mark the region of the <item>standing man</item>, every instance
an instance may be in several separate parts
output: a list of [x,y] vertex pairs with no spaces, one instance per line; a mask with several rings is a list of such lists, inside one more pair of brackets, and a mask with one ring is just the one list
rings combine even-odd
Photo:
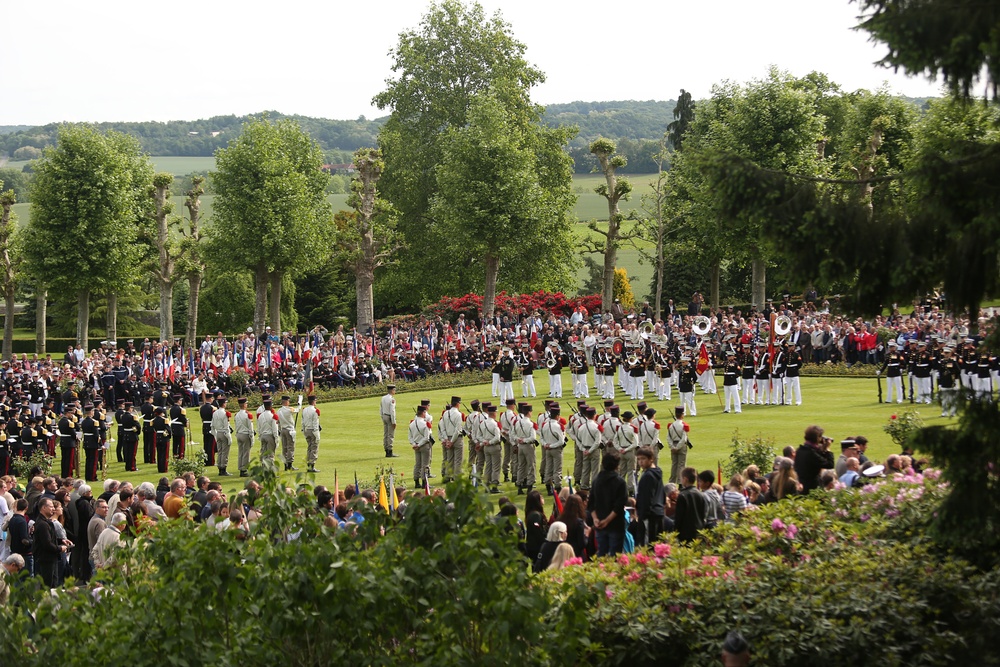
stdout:
[[784,401],[786,405],[791,405],[794,397],[795,405],[802,405],[802,398],[799,372],[802,364],[802,359],[798,348],[790,346],[786,342],[786,349],[784,350],[783,375]]
[[[516,451],[513,446],[513,442],[511,438],[511,431],[517,419],[517,414],[514,410],[514,406],[516,402],[513,398],[508,398],[505,402],[506,409],[499,422],[501,430],[503,447],[503,457],[502,464],[504,481],[505,483],[512,479],[516,482],[518,478],[517,471]],[[513,477],[509,476],[513,468]]]
[[832,452],[829,451],[829,440],[823,438],[823,429],[815,424],[807,428],[804,435],[804,442],[796,451],[794,459],[794,468],[799,481],[802,486],[802,495],[806,495],[812,490],[820,486],[819,477],[821,472],[826,469],[832,469],[835,465]]
[[175,457],[183,459],[185,454],[185,430],[188,424],[186,413],[186,409],[182,407],[181,403],[184,397],[180,394],[174,394],[172,398],[173,402],[169,412],[173,454]]
[[[658,459],[658,453],[663,447],[660,437],[661,425],[654,418],[657,411],[653,408],[647,408],[645,412],[645,419],[641,420],[638,426],[639,446],[649,447],[654,454],[654,461]],[[628,462],[629,467],[624,469],[623,473],[631,473],[635,465],[635,461],[633,457],[632,461]]]
[[441,439],[442,451],[442,476],[444,483],[456,479],[461,474],[464,456],[463,444],[464,426],[466,417],[458,408],[462,398],[453,396],[448,407],[442,415],[439,427],[439,435]]
[[152,427],[155,439],[155,460],[158,472],[162,474],[168,472],[168,458],[171,439],[171,427],[165,415],[165,409],[158,406],[154,408],[154,414],[152,422]]
[[270,396],[265,396],[262,405],[258,411],[258,429],[260,437],[261,454],[260,455],[262,464],[273,465],[275,456],[279,417],[276,411],[273,410],[272,403]]
[[395,398],[396,384],[387,384],[387,394],[383,396],[380,402],[380,416],[383,423],[383,444],[386,458],[394,458],[398,456],[393,453],[394,436],[396,427],[396,411]]
[[[613,408],[615,418],[606,422],[604,427],[606,433],[610,428],[612,432],[612,446],[619,455],[623,464],[622,468],[627,485],[630,485],[630,474],[634,469],[637,458],[637,451],[639,447],[639,427],[632,423],[633,415],[629,410],[624,413],[621,420],[617,420],[618,405]],[[635,494],[635,489],[631,490]]]
[[686,466],[686,457],[689,446],[688,434],[691,428],[683,421],[684,409],[681,405],[674,409],[675,420],[668,426],[668,444],[671,455],[670,483],[681,484],[681,472]]
[[219,394],[217,398],[217,406],[213,411],[210,424],[213,443],[213,448],[217,453],[217,463],[220,476],[231,476],[227,469],[231,445],[231,437],[232,429],[229,422],[231,414],[226,408],[227,397],[223,394]]
[[905,357],[897,351],[897,344],[895,340],[890,340],[887,345],[889,349],[882,367],[877,373],[877,375],[886,374],[887,382],[885,403],[891,403],[893,398],[893,391],[895,394],[897,403],[903,403],[904,397],[902,378],[902,371],[905,365]]
[[144,464],[155,464],[155,435],[152,428],[153,414],[154,409],[152,392],[148,392],[144,397],[143,402],[140,408],[142,419],[143,455]]
[[59,440],[62,462],[62,468],[63,476],[70,476],[74,466],[74,462],[73,458],[76,454],[76,450],[77,442],[75,433],[76,429],[75,408],[71,403],[64,406],[64,417],[59,421],[57,433]]
[[285,471],[294,471],[299,470],[293,466],[295,450],[295,415],[298,410],[290,406],[290,397],[284,394],[281,398],[281,407],[278,411],[279,422],[278,426],[280,434],[282,450],[282,454],[285,465]]
[[518,466],[518,476],[516,480],[519,496],[532,490],[536,480],[536,461],[535,448],[537,441],[536,426],[531,418],[532,405],[527,404],[521,404],[518,411],[519,415],[511,431],[512,440],[517,450]]
[[34,524],[34,535],[33,552],[35,568],[35,574],[41,576],[47,588],[55,588],[58,582],[58,569],[61,564],[61,554],[67,550],[67,546],[58,540],[51,519],[54,513],[51,499],[43,496],[38,503],[38,516]]
[[303,432],[307,445],[307,471],[314,473],[319,472],[316,468],[316,463],[318,456],[318,450],[320,439],[320,433],[322,429],[319,420],[320,416],[320,412],[316,405],[317,398],[314,394],[307,397],[307,405],[302,411]]
[[694,394],[694,386],[697,381],[697,374],[695,368],[690,364],[691,360],[689,356],[685,355],[680,358],[680,366],[678,372],[678,389],[682,406],[687,412],[693,416],[697,415]]
[[81,428],[83,435],[83,447],[85,455],[85,475],[86,481],[98,481],[97,459],[98,450],[100,447],[100,439],[99,428],[97,423],[93,416],[94,408],[91,404],[84,405],[84,417],[81,423]]
[[485,454],[485,464],[484,477],[492,495],[499,493],[498,487],[501,464],[501,431],[500,426],[496,419],[497,406],[491,404],[487,406],[487,416],[481,420],[479,432]]
[[212,466],[216,464],[216,455],[217,447],[214,435],[214,426],[213,424],[216,407],[211,399],[206,399],[199,408],[199,414],[202,425],[202,433],[205,455],[205,461],[207,466]]
[[566,420],[560,416],[561,409],[555,402],[549,409],[549,417],[539,429],[543,451],[543,481],[549,494],[558,493],[561,487],[563,460],[563,451],[566,444]]
[[677,497],[674,520],[679,539],[683,543],[690,543],[697,537],[698,531],[705,527],[705,521],[708,511],[708,504],[704,494],[696,487],[697,473],[696,468],[686,467],[681,471],[681,490]]
[[409,441],[415,455],[414,475],[415,489],[423,489],[423,482],[426,478],[427,470],[429,466],[429,453],[433,438],[431,428],[426,419],[426,407],[421,405],[417,407],[416,415],[409,425],[408,431]]
[[501,352],[501,357],[497,365],[499,376],[499,399],[504,401],[514,398],[512,380],[516,365],[509,350],[505,348]]
[[662,477],[662,470],[655,465],[654,452],[647,447],[641,447],[637,452],[636,457],[638,465],[642,472],[636,493],[636,507],[637,517],[644,530],[642,544],[647,545],[656,541],[662,530],[665,506],[665,490]]
[[253,422],[253,415],[246,410],[247,399],[244,396],[237,399],[239,405],[239,409],[235,416],[235,430],[238,448],[238,465],[240,477],[247,477],[252,446],[255,433]]
[[738,383],[740,375],[740,366],[736,358],[735,352],[730,350],[726,353],[727,357],[724,367],[724,413],[729,413],[731,410],[737,414],[741,413],[741,401]]
[[123,447],[126,471],[131,472],[137,471],[137,459],[138,440],[140,428],[140,424],[134,412],[133,405],[130,401],[125,401],[120,424],[121,437],[123,441]]
[[[592,407],[586,407],[584,412],[585,420],[577,426],[577,446],[581,449],[582,461],[580,476],[578,480],[579,489],[589,490],[597,474],[598,461],[600,456],[600,447],[602,439],[602,427],[596,423],[596,409]],[[617,470],[619,458],[615,457],[615,470]]]
[[624,544],[624,536],[626,528],[625,517],[625,506],[627,499],[626,481],[618,474],[619,456],[613,450],[604,454],[601,463],[601,471],[595,478],[588,506],[597,535],[598,556],[615,555],[622,551]]

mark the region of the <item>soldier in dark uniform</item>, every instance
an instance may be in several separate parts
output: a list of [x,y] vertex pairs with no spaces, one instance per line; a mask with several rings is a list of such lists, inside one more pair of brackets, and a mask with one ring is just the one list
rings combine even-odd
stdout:
[[516,365],[512,357],[508,354],[502,354],[498,362],[500,400],[506,401],[506,399],[514,397],[512,383],[513,375]]
[[892,403],[893,391],[895,389],[897,403],[902,403],[904,399],[904,392],[902,382],[902,373],[906,363],[906,359],[904,355],[897,351],[897,343],[894,341],[888,341],[889,350],[886,356],[882,367],[877,374],[885,373],[887,378],[886,403]]
[[170,452],[171,434],[171,426],[166,418],[164,408],[158,406],[154,408],[154,414],[152,422],[152,427],[155,437],[155,459],[159,473],[166,473],[168,470],[168,457]]
[[124,449],[122,425],[122,420],[125,410],[124,411],[125,398],[116,398],[116,409],[114,414],[114,418],[116,426],[116,435],[117,439],[116,446],[116,461],[120,463],[124,461]]
[[137,463],[136,461],[140,423],[133,410],[133,406],[131,402],[126,402],[124,405],[119,428],[123,445],[125,461],[125,470],[129,472],[133,472],[137,471]]
[[166,410],[169,399],[169,392],[166,391],[162,382],[157,381],[153,393],[153,403],[154,407],[160,407]]
[[[20,433],[22,426],[19,411],[11,410],[9,419],[7,421],[5,430],[11,451],[12,457],[22,457],[22,450],[20,440]],[[69,475],[63,475],[64,477]]]
[[938,361],[936,368],[938,375],[939,396],[942,408],[941,417],[953,417],[957,412],[957,406],[956,395],[961,384],[961,363],[953,357],[953,351],[951,347],[945,347],[942,354],[942,358]]
[[143,458],[144,464],[151,464],[155,463],[155,435],[152,427],[153,413],[154,409],[152,393],[148,393],[144,398],[143,402],[140,407],[142,420]]
[[115,379],[114,387],[115,401],[116,406],[119,400],[123,402],[130,399],[130,388],[127,382],[129,375],[128,369],[123,364],[121,358],[115,360],[115,364],[112,369],[112,373]]
[[42,415],[43,419],[39,424],[42,429],[48,434],[45,440],[45,448],[48,455],[54,457],[56,453],[57,438],[55,432],[57,423],[59,419],[59,413],[56,411],[54,398],[48,398],[45,402]]
[[914,367],[914,378],[917,389],[916,402],[930,404],[932,399],[931,372],[933,360],[926,348],[926,342],[920,341],[918,345],[918,352],[916,355]]
[[174,456],[183,459],[185,454],[185,430],[187,426],[187,420],[186,411],[182,406],[183,395],[178,393],[173,396],[173,404],[170,409],[169,415],[170,423],[170,429],[172,437],[172,448]]
[[98,481],[99,454],[101,449],[99,420],[94,415],[95,410],[93,405],[88,404],[84,406],[84,416],[80,424],[83,435],[83,447],[85,459],[85,478],[87,482]]
[[211,466],[215,465],[216,451],[216,442],[215,438],[212,434],[212,418],[215,410],[215,406],[213,401],[209,399],[202,403],[199,409],[199,414],[202,425],[202,434],[206,459],[206,465]]
[[11,463],[12,454],[5,427],[6,425],[6,417],[0,413],[0,475],[9,475],[12,468]]
[[115,387],[116,379],[110,364],[106,364],[100,376],[101,395],[106,403],[110,405],[115,405]]
[[753,404],[756,400],[754,388],[754,383],[756,368],[753,351],[750,344],[743,344],[741,353],[738,360],[740,365],[741,373],[742,395],[742,404]]
[[734,412],[741,413],[741,404],[739,388],[739,380],[741,368],[734,351],[730,350],[726,353],[727,357],[723,367],[724,387],[724,413]]
[[69,472],[74,468],[77,442],[75,430],[76,429],[75,408],[73,403],[64,405],[64,414],[59,422],[57,430],[62,462],[62,471],[65,476],[69,476]]
[[[30,413],[25,415],[19,437],[20,438],[21,456],[24,458],[30,458],[35,452],[38,434],[35,426],[35,419]],[[62,475],[65,477],[69,475]]]

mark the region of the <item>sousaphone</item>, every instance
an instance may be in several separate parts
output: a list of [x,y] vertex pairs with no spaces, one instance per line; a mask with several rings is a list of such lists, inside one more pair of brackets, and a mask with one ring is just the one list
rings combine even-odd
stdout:
[[703,337],[708,334],[712,327],[712,320],[708,317],[703,315],[699,315],[694,318],[692,326],[692,332],[699,337]]

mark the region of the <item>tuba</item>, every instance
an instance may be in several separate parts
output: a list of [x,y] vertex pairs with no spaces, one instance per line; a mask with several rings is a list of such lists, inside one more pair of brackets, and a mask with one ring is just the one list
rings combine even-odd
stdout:
[[548,369],[552,369],[558,362],[557,362],[556,358],[552,357],[551,357],[546,361],[546,366]]
[[785,337],[790,333],[792,325],[791,319],[785,315],[781,315],[775,319],[774,332],[776,337]]
[[699,315],[694,318],[692,326],[692,333],[701,337],[706,336],[712,327],[712,320],[708,317],[703,315]]

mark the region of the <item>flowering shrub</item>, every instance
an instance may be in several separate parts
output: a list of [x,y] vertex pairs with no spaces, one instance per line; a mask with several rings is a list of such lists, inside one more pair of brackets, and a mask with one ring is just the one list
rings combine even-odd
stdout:
[[924,423],[920,416],[919,411],[910,409],[898,414],[892,414],[887,424],[883,425],[883,430],[887,433],[898,446],[902,447],[912,434],[924,427]]
[[675,544],[672,537],[649,548],[588,567],[575,567],[541,580],[557,599],[569,601],[576,595],[590,599],[590,641],[602,644],[614,664],[650,664],[670,655],[670,665],[707,664],[717,659],[722,639],[730,629],[738,629],[749,639],[756,664],[951,664],[989,650],[984,643],[998,617],[996,602],[1000,581],[995,573],[980,573],[963,561],[946,556],[919,539],[947,489],[934,470],[921,475],[900,475],[878,481],[860,490],[847,489],[766,505],[714,530],[689,547]]
[[[529,294],[512,294],[502,291],[496,295],[495,306],[497,312],[518,315],[529,315],[537,310],[543,314],[553,313],[558,316],[569,316],[575,308],[582,305],[592,314],[600,311],[601,295],[580,296],[571,298],[560,292],[539,291]],[[460,314],[465,314],[467,319],[474,319],[478,321],[482,314],[483,296],[470,293],[459,297],[445,297],[425,308],[425,314],[441,318],[449,322],[455,322]]]

